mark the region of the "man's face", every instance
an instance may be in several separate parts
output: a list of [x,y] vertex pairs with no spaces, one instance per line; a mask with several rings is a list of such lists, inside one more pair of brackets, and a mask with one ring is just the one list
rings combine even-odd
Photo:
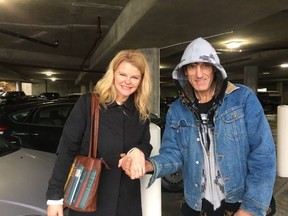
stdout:
[[210,90],[212,82],[213,82],[214,78],[214,73],[212,64],[199,62],[200,63],[193,63],[186,66],[185,75],[187,75],[188,79],[190,83],[193,87],[195,91],[200,92],[204,92],[208,90]]

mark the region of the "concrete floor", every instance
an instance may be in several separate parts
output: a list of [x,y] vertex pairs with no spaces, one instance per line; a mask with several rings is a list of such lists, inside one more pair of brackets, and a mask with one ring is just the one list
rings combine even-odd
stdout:
[[[288,178],[281,177],[277,177],[276,182],[274,188],[274,195],[276,202],[276,212],[275,216],[288,216]],[[183,193],[176,193],[162,192],[162,216],[180,216],[180,208],[183,197]],[[267,115],[267,118],[270,124],[273,136],[275,141],[275,143],[277,148],[277,118],[276,114],[272,115]]]

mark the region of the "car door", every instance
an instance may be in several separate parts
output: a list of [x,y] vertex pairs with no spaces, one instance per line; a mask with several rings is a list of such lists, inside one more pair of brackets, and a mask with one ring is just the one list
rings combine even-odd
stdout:
[[69,114],[74,104],[64,104],[58,105],[59,104],[55,105],[47,106],[39,109],[35,113],[31,122],[30,131],[32,148],[37,149],[43,151],[52,152],[56,152],[62,132],[64,125]]
[[22,125],[22,129],[17,131],[18,134],[14,133],[14,136],[18,136],[21,140],[21,145],[24,147],[35,149],[43,151],[55,153],[61,136],[64,124],[74,104],[49,104],[51,105],[40,106],[33,114],[31,118]]

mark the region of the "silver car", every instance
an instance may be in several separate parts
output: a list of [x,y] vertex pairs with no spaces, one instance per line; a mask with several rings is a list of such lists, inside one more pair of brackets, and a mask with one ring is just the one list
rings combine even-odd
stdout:
[[2,139],[0,139],[0,203],[1,215],[6,216],[29,215],[45,216],[47,207],[45,196],[49,179],[53,168],[56,155],[52,153],[43,152],[35,150],[16,147]]

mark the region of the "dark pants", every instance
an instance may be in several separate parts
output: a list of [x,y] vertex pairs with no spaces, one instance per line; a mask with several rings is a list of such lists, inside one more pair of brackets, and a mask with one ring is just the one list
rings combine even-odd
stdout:
[[[181,210],[181,216],[230,216],[235,214],[238,210],[241,204],[239,203],[235,203],[231,204],[229,203],[225,203],[223,200],[221,203],[221,207],[219,208],[215,211],[214,212],[213,207],[207,200],[203,199],[203,203],[202,204],[204,207],[205,208],[201,211],[196,211],[189,207],[186,202],[183,202]],[[267,212],[266,216],[271,216],[275,214],[276,212],[276,203],[274,198],[272,195],[272,197],[269,208],[267,211]]]

